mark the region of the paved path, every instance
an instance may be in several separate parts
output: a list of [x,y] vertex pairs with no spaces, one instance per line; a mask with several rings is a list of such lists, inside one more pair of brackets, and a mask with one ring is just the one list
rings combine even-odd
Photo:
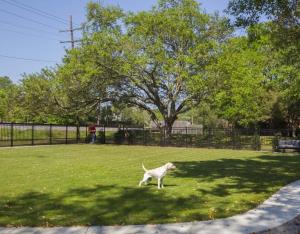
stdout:
[[[109,226],[75,227],[38,228],[0,228],[0,234],[22,234],[26,233],[45,234],[60,234],[64,233],[69,234],[150,234],[181,234],[186,233],[190,234],[194,233],[201,234],[224,234],[255,233],[259,232],[264,233],[274,233],[269,230],[283,230],[278,228],[279,226],[284,227],[292,221],[290,220],[299,220],[300,208],[300,180],[299,180],[284,187],[256,208],[245,213],[228,218],[210,221],[194,222],[172,224],[150,225]],[[299,228],[298,230],[292,233],[299,233]],[[280,232],[284,234],[288,232]]]

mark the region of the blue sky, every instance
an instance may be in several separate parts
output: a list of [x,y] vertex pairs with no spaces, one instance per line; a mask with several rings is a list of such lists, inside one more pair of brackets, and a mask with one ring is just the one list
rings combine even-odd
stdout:
[[[59,30],[67,29],[67,22],[69,15],[73,15],[73,20],[75,24],[79,24],[85,20],[85,7],[88,0],[0,0],[0,28],[1,32],[0,41],[0,76],[9,76],[15,82],[21,79],[21,73],[27,73],[38,72],[42,68],[47,66],[50,67],[60,62],[65,52],[65,48],[69,48],[69,44],[61,44],[59,40],[68,40],[70,36],[66,33],[59,33]],[[105,4],[116,4],[126,10],[135,11],[149,9],[157,0],[100,0]],[[228,4],[228,0],[201,0],[202,6],[209,14],[215,11],[222,12]],[[29,6],[59,17],[59,21],[38,15],[15,6],[28,7]],[[6,56],[44,60],[48,61],[30,61],[7,58],[2,56]],[[27,5],[19,5],[23,3]],[[81,37],[78,33],[77,37]],[[24,19],[30,19],[30,21]]]

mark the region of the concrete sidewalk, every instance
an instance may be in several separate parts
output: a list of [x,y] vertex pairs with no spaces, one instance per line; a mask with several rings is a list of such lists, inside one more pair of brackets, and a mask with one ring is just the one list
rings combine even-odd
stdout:
[[63,233],[70,234],[148,234],[181,234],[186,233],[190,234],[194,233],[201,234],[223,234],[254,233],[275,228],[293,219],[300,214],[300,180],[299,180],[284,187],[256,208],[245,213],[228,218],[209,221],[170,224],[152,225],[139,225],[117,226],[102,226],[80,227],[66,227],[44,228],[32,228],[28,227],[20,228],[0,228],[0,234],[22,234],[26,233],[45,234],[59,234]]

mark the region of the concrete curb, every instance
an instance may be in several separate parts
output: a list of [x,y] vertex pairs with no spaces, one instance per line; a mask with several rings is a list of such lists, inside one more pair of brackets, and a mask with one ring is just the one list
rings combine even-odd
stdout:
[[[227,218],[208,221],[194,222],[152,225],[139,225],[117,226],[102,226],[78,227],[31,228],[29,227],[15,228],[0,228],[0,234],[25,234],[29,233],[40,234],[57,234],[61,233],[72,234],[148,234],[187,234],[195,233],[200,234],[220,234],[261,233],[273,233],[272,230],[277,231],[276,233],[290,233],[283,230],[294,230],[297,234],[298,222],[300,219],[297,217],[300,213],[300,180],[288,185],[282,188],[268,199],[256,208],[245,213]],[[294,229],[289,229],[289,224],[295,224]]]

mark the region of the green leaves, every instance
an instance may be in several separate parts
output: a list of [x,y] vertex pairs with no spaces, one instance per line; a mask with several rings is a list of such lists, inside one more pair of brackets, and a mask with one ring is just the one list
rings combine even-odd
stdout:
[[55,71],[48,69],[43,69],[40,73],[30,74],[24,74],[21,82],[20,91],[20,97],[22,105],[21,109],[23,110],[22,117],[28,121],[37,122],[39,123],[50,122],[50,119],[52,119],[55,112],[55,108],[53,96],[53,80],[55,76]]
[[17,118],[18,112],[19,98],[20,94],[17,85],[13,84],[9,77],[0,77],[0,121],[13,121]]
[[[97,97],[96,93],[100,94],[98,100],[109,97],[114,101],[121,101],[130,105],[134,105],[147,111],[155,122],[161,114],[171,127],[179,114],[188,110],[190,105],[201,100],[201,92],[207,92],[206,81],[201,75],[214,54],[214,50],[229,32],[224,20],[219,17],[212,17],[202,12],[197,2],[193,0],[170,1],[160,1],[152,10],[136,13],[123,14],[120,9],[93,4],[88,5],[88,21],[86,25],[98,25],[97,29],[93,27],[86,36],[85,42],[75,51],[69,53],[65,60],[65,65],[61,69],[62,78],[70,81],[69,77],[80,74],[79,79],[86,79],[94,84],[94,89],[89,88],[84,92],[89,94],[93,99]],[[188,92],[196,79],[204,89],[197,89],[198,93]]]
[[270,102],[269,93],[265,85],[267,80],[267,79],[263,72],[266,59],[264,55],[253,49],[247,47],[247,42],[246,38],[237,38],[231,40],[228,44],[223,47],[223,51],[217,59],[217,63],[212,65],[208,71],[208,74],[216,78],[217,85],[215,97],[215,105],[221,117],[226,119],[235,124],[247,126],[264,120],[268,117],[270,110]]
[[120,30],[120,25],[118,24],[118,20],[124,16],[123,10],[118,7],[113,6],[109,6],[105,7],[100,4],[93,2],[89,2],[87,5],[87,18],[88,24],[86,25],[88,30],[92,26],[91,31],[110,30],[116,29]]
[[[199,3],[195,0],[158,0],[151,10],[127,13],[118,7],[104,5],[92,2],[87,4],[87,21],[84,25],[84,39],[78,47],[67,51],[62,63],[53,70],[46,69],[39,73],[26,75],[19,87],[9,88],[11,84],[7,78],[0,78],[0,118],[14,115],[14,119],[24,119],[34,121],[47,121],[56,117],[61,121],[77,123],[101,117],[100,109],[101,103],[108,102],[119,116],[124,112],[139,122],[142,120],[136,117],[137,109],[126,110],[133,107],[144,110],[150,116],[152,121],[164,120],[169,132],[174,122],[178,117],[192,109],[207,109],[215,123],[217,116],[234,124],[248,126],[272,119],[276,110],[280,110],[286,121],[292,123],[296,126],[299,121],[300,79],[299,41],[297,36],[299,32],[299,26],[295,20],[299,16],[297,7],[293,1],[283,1],[283,5],[277,1],[254,1],[232,0],[229,5],[229,11],[246,25],[251,24],[247,29],[247,36],[237,37],[232,36],[233,29],[228,19],[217,14],[209,15],[202,11]],[[270,17],[270,22],[257,23],[257,19],[264,14]]]

